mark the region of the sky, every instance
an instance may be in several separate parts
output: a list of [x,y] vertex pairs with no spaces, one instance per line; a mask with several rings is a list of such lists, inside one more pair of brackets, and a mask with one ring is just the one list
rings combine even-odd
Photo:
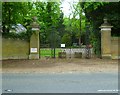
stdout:
[[[63,11],[64,15],[64,17],[69,17],[70,13],[72,13],[72,8],[71,10],[70,4],[72,6],[73,3],[78,2],[80,1],[78,0],[49,0],[47,1],[56,2],[60,2],[58,1],[62,2],[61,6],[59,7],[63,7],[60,9]],[[31,0],[34,1],[41,1],[41,2],[46,0]]]
[[[79,2],[79,0],[46,0],[47,1],[51,2],[49,1],[54,2],[62,2],[61,6],[59,7],[63,7],[60,9],[63,11],[64,15],[64,17],[69,17],[69,16],[72,12],[73,8],[70,7],[71,4],[71,7],[73,3]],[[41,1],[39,2],[45,1],[45,0],[31,0],[35,2],[36,1]],[[72,18],[72,15],[71,16]]]
[[64,15],[64,17],[68,16],[67,17],[71,14],[69,13],[72,13],[72,8],[71,10],[70,4],[72,4],[79,1],[80,0],[61,0],[63,1],[61,7],[62,7],[61,10],[63,11]]

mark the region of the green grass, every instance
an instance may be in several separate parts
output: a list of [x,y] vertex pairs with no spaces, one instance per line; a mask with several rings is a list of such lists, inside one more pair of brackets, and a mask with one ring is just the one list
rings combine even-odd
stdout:
[[[40,51],[40,56],[43,57],[50,56],[51,58],[51,49],[49,48],[41,48]],[[61,49],[57,48],[55,50],[55,56],[58,57],[58,52],[61,52]]]

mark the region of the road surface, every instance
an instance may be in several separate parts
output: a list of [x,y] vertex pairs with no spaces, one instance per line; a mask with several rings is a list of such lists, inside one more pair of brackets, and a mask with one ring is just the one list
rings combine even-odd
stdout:
[[2,78],[2,93],[117,93],[118,85],[118,74],[116,73],[106,73],[102,72],[100,73],[3,73]]

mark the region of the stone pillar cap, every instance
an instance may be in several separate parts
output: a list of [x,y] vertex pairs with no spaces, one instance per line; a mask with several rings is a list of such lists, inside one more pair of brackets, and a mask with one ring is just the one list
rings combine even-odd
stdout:
[[104,20],[104,23],[98,28],[112,28],[114,26],[110,26],[112,25],[108,23],[108,19],[106,18],[102,19]]
[[37,17],[35,16],[32,18],[34,22],[37,22]]
[[37,22],[37,17],[36,16],[32,18],[33,20],[32,24],[31,22],[31,27],[34,28],[38,28],[39,30],[40,27],[38,23]]

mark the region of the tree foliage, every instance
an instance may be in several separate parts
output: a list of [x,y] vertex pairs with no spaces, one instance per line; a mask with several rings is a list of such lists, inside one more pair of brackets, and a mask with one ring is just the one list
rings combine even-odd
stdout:
[[[37,16],[39,25],[40,25],[40,30],[41,34],[40,32],[41,43],[46,43],[50,42],[50,39],[49,39],[52,29],[53,31],[52,26],[54,26],[56,30],[55,31],[59,33],[55,33],[59,35],[60,32],[61,37],[63,32],[62,33],[59,29],[63,30],[63,31],[65,30],[61,27],[64,27],[63,22],[63,14],[60,9],[59,4],[60,6],[60,3],[54,2],[3,2],[2,5],[2,16],[3,18],[2,23],[3,29],[3,33],[5,33],[4,35],[7,35],[5,32],[9,33],[10,29],[13,24],[17,24],[20,23],[24,25],[27,28],[28,32],[27,30],[27,35],[30,35],[31,33],[30,28],[30,24],[32,21],[32,17]],[[18,37],[17,35],[16,37]]]
[[[14,38],[25,38],[29,39],[32,34],[30,23],[32,22],[32,18],[33,16],[37,16],[39,25],[40,25],[40,43],[43,44],[50,44],[52,40],[51,39],[53,38],[51,34],[54,33],[54,37],[56,44],[57,48],[60,44],[61,43],[67,43],[67,47],[69,44],[71,47],[72,43],[79,43],[80,39],[82,40],[81,42],[85,44],[85,40],[86,24],[90,23],[90,31],[91,31],[90,35],[90,39],[92,44],[94,48],[95,54],[101,55],[100,54],[100,41],[101,35],[99,27],[103,22],[103,18],[106,17],[108,18],[110,24],[114,26],[112,30],[112,35],[114,36],[119,35],[120,37],[120,31],[119,33],[120,27],[120,10],[118,10],[120,5],[120,2],[79,2],[72,5],[71,4],[72,13],[68,16],[70,17],[64,17],[64,13],[61,11],[60,6],[61,3],[57,2],[2,2],[2,28],[4,36],[6,35],[10,36]],[[24,25],[27,29],[28,31],[19,35],[15,34],[9,34],[10,29],[13,24],[17,24],[20,23]],[[85,16],[84,14],[85,12]]]
[[27,12],[31,9],[27,8],[29,7],[29,3],[19,2],[20,3],[16,2],[12,3],[14,2],[3,2],[2,5],[2,18],[3,32],[9,32],[10,28],[12,24],[16,24],[19,23],[24,24],[24,18],[27,14]]
[[87,17],[87,22],[90,22],[91,30],[91,41],[93,45],[95,53],[95,54],[100,55],[101,51],[100,53],[101,49],[101,42],[100,44],[101,36],[100,30],[99,28],[103,22],[103,18],[106,17],[108,18],[109,22],[112,26],[114,26],[112,30],[112,36],[116,36],[114,35],[120,36],[120,31],[119,33],[120,25],[120,10],[118,10],[119,5],[120,7],[120,2],[85,2],[81,3],[81,5],[85,13],[86,19]]

